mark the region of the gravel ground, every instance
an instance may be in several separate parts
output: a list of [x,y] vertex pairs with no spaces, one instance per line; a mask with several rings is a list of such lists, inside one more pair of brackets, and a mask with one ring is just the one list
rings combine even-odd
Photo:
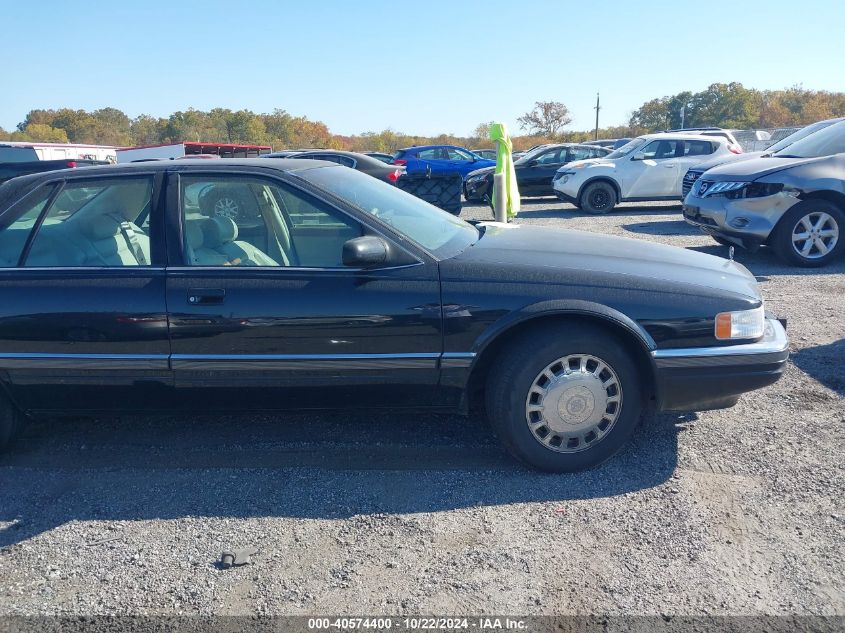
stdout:
[[[843,466],[845,402],[845,262],[820,271],[787,269],[769,253],[737,253],[737,258],[761,278],[769,310],[788,318],[794,356],[778,385],[747,395],[731,410],[655,417],[644,421],[631,445],[608,464],[587,473],[554,477],[527,471],[505,456],[481,419],[446,416],[330,415],[183,418],[175,417],[49,421],[34,423],[12,453],[0,458],[0,614],[322,614],[326,613],[705,614],[845,614],[845,476]],[[727,252],[680,221],[678,206],[626,206],[607,217],[588,217],[570,206],[546,200],[526,203],[519,223],[562,226],[639,238],[719,254]],[[250,565],[224,570],[215,565],[223,548],[258,547]],[[469,206],[463,217],[491,217],[488,208]]]

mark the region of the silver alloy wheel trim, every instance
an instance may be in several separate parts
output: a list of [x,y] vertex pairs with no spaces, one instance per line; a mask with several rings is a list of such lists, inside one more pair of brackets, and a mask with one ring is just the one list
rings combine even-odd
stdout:
[[237,202],[231,198],[227,197],[221,197],[215,203],[214,208],[214,212],[217,217],[225,217],[231,219],[236,219],[238,216],[239,208]]
[[608,363],[590,354],[570,354],[556,360],[545,367],[533,381],[527,395],[525,407],[526,422],[533,437],[547,449],[561,453],[574,453],[589,449],[597,444],[610,433],[618,419],[622,409],[623,396],[621,384],[616,373]]
[[806,214],[797,221],[792,230],[791,235],[792,247],[799,256],[811,260],[822,258],[834,249],[839,239],[839,227],[835,218],[826,212],[820,211],[814,211]]

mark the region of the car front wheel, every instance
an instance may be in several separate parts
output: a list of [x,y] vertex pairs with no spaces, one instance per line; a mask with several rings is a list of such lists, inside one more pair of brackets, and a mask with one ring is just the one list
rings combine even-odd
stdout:
[[578,201],[581,209],[586,212],[593,214],[605,214],[610,212],[617,204],[617,198],[616,191],[610,183],[606,182],[596,182],[587,186],[581,194]]
[[518,337],[500,354],[489,375],[486,393],[487,412],[492,425],[505,446],[516,458],[533,467],[547,472],[570,472],[591,468],[613,456],[630,438],[641,416],[643,405],[642,389],[636,365],[623,342],[609,332],[589,325],[557,325],[537,328]]
[[806,200],[797,204],[789,210],[779,222],[771,243],[779,256],[788,263],[806,267],[817,267],[824,266],[839,255],[843,248],[843,231],[845,231],[845,213],[834,204],[825,200]]

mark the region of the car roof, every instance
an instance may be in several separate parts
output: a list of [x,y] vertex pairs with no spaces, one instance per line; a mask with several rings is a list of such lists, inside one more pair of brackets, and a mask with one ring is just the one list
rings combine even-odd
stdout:
[[714,136],[691,133],[665,132],[660,132],[656,133],[642,135],[636,138],[641,138],[651,140],[670,140],[674,139],[685,140],[700,140],[704,139],[709,140],[720,140],[725,143],[729,142],[724,136]]
[[311,169],[321,166],[337,166],[336,163],[311,159],[283,158],[227,158],[222,160],[211,161],[204,159],[188,159],[176,161],[166,160],[137,162],[106,165],[88,166],[50,171],[19,177],[31,180],[49,180],[58,176],[71,175],[75,176],[86,175],[110,175],[116,173],[124,173],[162,171],[193,166],[212,171],[224,171],[233,167],[272,169],[289,173]]

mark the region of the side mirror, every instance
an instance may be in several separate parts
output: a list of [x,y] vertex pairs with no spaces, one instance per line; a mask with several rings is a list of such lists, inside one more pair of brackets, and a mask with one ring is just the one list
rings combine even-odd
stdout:
[[532,159],[525,165],[529,167],[534,166],[535,166],[538,164],[538,160],[536,159]]
[[636,152],[632,158],[632,160],[639,161],[645,160],[645,154],[642,152]]
[[387,244],[381,238],[373,236],[363,236],[355,238],[349,240],[343,244],[342,255],[342,262],[344,266],[365,268],[374,266],[386,262],[388,254]]

